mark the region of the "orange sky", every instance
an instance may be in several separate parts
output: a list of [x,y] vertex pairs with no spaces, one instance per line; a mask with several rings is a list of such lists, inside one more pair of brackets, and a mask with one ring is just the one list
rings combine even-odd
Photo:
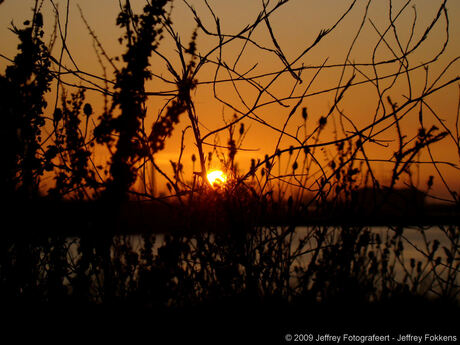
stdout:
[[[320,30],[332,26],[352,1],[333,0],[311,1],[296,0],[283,5],[271,18],[271,26],[286,58],[291,62],[309,45],[314,41]],[[80,5],[87,20],[110,56],[120,56],[123,51],[118,42],[121,31],[114,25],[118,10],[118,1],[87,1],[70,1],[68,36],[67,44],[74,60],[80,69],[93,74],[103,75],[96,58],[91,38],[81,18],[76,3]],[[343,63],[349,47],[361,23],[367,1],[357,1],[355,7],[336,29],[307,54],[296,62],[295,67],[320,65],[327,60],[328,65]],[[372,1],[362,32],[350,54],[349,60],[358,63],[370,62],[373,49],[379,38],[372,23],[382,32],[388,24],[388,1]],[[262,9],[262,1],[208,1],[220,19],[222,32],[234,34],[253,21]],[[339,106],[359,129],[372,123],[377,103],[375,88],[368,83],[350,89]],[[249,119],[244,119],[244,124],[249,130],[242,146],[256,151],[240,151],[236,157],[243,170],[248,168],[251,158],[263,158],[265,154],[273,154],[280,133]],[[202,135],[221,126],[232,118],[235,112],[214,98],[211,84],[198,86],[194,94],[195,106],[200,117]],[[6,0],[0,7],[0,53],[8,57],[15,57],[17,38],[7,29],[12,19],[17,26],[29,18],[33,1]],[[407,43],[414,14],[412,4],[417,8],[417,21],[414,34],[414,42],[419,39],[436,14],[442,1],[419,1],[411,2],[403,14],[395,23],[403,43]],[[304,106],[308,108],[307,133],[311,133],[321,116],[326,114],[334,101],[335,91],[306,97],[296,113],[287,124],[286,132],[294,135],[303,122],[300,110]],[[444,54],[429,70],[429,83],[433,82],[445,66],[454,58],[460,55],[459,39],[460,35],[460,1],[451,0],[447,2],[450,19],[449,32],[451,41]],[[264,52],[249,43],[236,68],[239,73],[244,73],[256,65],[249,75],[253,76],[280,70],[283,66],[276,54]],[[454,133],[459,95],[458,81],[429,98],[430,105]],[[445,34],[445,20],[441,19],[429,37],[411,57],[409,61],[412,66],[431,59],[440,50]],[[174,1],[172,21],[183,42],[187,44],[195,27],[192,14],[183,1]],[[281,128],[297,99],[284,102],[290,107],[283,107],[276,103],[260,107],[253,113],[274,127]],[[164,150],[156,158],[159,165],[170,173],[169,160],[177,160],[181,132],[188,124],[186,116],[182,115],[181,122]],[[342,68],[330,68],[321,71],[312,83],[307,95],[338,86]],[[395,131],[391,128],[378,138],[388,140],[385,147],[370,143],[366,146],[369,158],[388,160],[396,149]],[[432,151],[436,159],[459,165],[458,149],[452,139],[446,138],[443,143],[434,145]],[[267,89],[278,98],[288,97],[295,83],[294,78],[286,72]],[[217,95],[243,112],[247,111],[230,82],[217,85]],[[420,180],[423,188],[429,175],[435,175],[436,196],[449,197],[432,166],[422,165]],[[401,123],[408,137],[414,136],[419,129],[417,109],[407,115]],[[217,30],[204,1],[188,1],[195,7],[203,22],[210,30]],[[389,94],[398,105],[404,103],[404,95],[408,94],[407,79],[401,77]],[[221,60],[232,66],[243,44],[240,40],[223,48]],[[261,24],[250,37],[259,44],[274,49],[265,24]],[[166,100],[159,97],[150,97],[148,104],[148,129]],[[441,166],[442,172],[452,189],[460,191],[459,170]],[[257,94],[254,87],[240,81],[237,86],[247,105],[252,106]],[[191,154],[196,152],[190,130],[186,137],[186,148],[183,161],[188,174],[191,175]],[[175,67],[179,67],[176,53],[170,38],[166,37],[160,44],[160,51],[170,58]],[[419,95],[424,83],[424,70],[411,72],[412,95]],[[203,54],[216,45],[217,41],[198,31],[198,51]],[[45,31],[49,35],[54,24],[52,5],[46,0],[42,8],[45,18]],[[318,70],[314,69],[301,74],[303,83],[297,86],[294,95],[301,95]],[[333,121],[339,126],[339,115],[334,113],[319,141],[333,140]],[[197,77],[200,82],[212,80],[216,69],[214,65],[209,65],[200,71]],[[171,79],[160,58],[152,58],[152,71]],[[375,173],[386,182],[390,173],[388,164],[374,163]],[[458,76],[459,66],[458,61],[448,69],[439,84]],[[102,105],[100,94],[88,91],[87,98],[99,112]],[[147,84],[148,91],[167,90],[171,87],[155,79]],[[377,50],[377,61],[391,56],[391,51],[383,43]],[[66,1],[54,0],[59,5],[61,24],[65,21]],[[431,124],[442,125],[426,110],[425,127]],[[318,152],[318,160],[323,162],[334,154],[332,147],[328,152]],[[398,66],[394,64],[377,69],[382,74],[395,72]],[[284,149],[296,144],[292,139],[282,138],[280,148]],[[393,1],[393,13],[397,12],[407,1]],[[131,1],[135,10],[141,10],[144,0]],[[345,84],[353,70],[347,67],[341,85]],[[361,72],[371,76],[375,73],[371,67],[362,67]],[[394,50],[398,46],[390,33],[388,43]],[[228,73],[221,68],[217,79],[228,78]],[[220,144],[226,145],[226,132],[219,135]],[[54,108],[54,99],[50,94],[48,112]],[[264,95],[258,103],[271,102],[270,96]],[[0,58],[0,71],[4,71],[7,62]],[[98,153],[96,160],[105,161],[108,156]],[[60,47],[58,43],[53,50],[56,57],[59,53]],[[271,78],[257,79],[262,84],[267,84]],[[385,121],[375,129],[383,129],[389,122]],[[72,66],[69,59],[65,56],[64,65]],[[212,166],[219,169],[219,162],[214,160]],[[361,81],[365,78],[358,74],[355,81]],[[419,159],[424,160],[429,158],[425,152]],[[206,141],[212,143],[216,139],[212,136]],[[277,2],[270,2],[269,9]],[[383,87],[389,83],[382,80]],[[287,156],[281,160],[287,162]]]

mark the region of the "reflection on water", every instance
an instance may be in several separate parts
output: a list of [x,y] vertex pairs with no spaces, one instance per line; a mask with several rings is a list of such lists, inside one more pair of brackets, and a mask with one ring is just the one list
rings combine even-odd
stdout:
[[[301,268],[307,268],[315,254],[315,249],[319,246],[325,248],[337,246],[344,231],[349,231],[354,242],[360,241],[362,233],[369,232],[369,239],[365,246],[369,248],[364,251],[366,258],[378,250],[382,251],[380,257],[388,260],[388,268],[394,275],[396,281],[401,282],[411,279],[411,284],[420,284],[426,286],[426,291],[430,294],[436,294],[438,290],[444,289],[446,277],[454,275],[455,279],[451,283],[458,287],[458,270],[448,258],[458,252],[458,238],[450,227],[433,226],[396,228],[380,226],[348,228],[325,226],[298,226],[294,231],[290,231],[285,227],[263,228],[259,231],[270,233],[271,238],[290,247],[291,275],[290,284],[294,286],[298,282],[294,272]],[[117,256],[116,247],[121,245],[140,256],[145,246],[145,237],[141,235],[120,235],[113,238],[111,250],[111,257]],[[152,256],[156,257],[160,248],[168,245],[167,240],[172,234],[157,234],[148,237],[152,244]],[[67,238],[69,261],[76,262],[81,254],[79,250],[80,238]],[[187,246],[196,246],[197,238],[187,238]],[[211,243],[215,241],[215,234],[206,234],[207,240]],[[255,255],[255,262],[262,251],[254,249],[259,254]],[[320,241],[317,233],[323,234],[324,238]],[[362,264],[370,264],[371,260],[366,260]],[[272,245],[271,241],[265,241],[266,245]],[[200,270],[200,263],[195,268]]]

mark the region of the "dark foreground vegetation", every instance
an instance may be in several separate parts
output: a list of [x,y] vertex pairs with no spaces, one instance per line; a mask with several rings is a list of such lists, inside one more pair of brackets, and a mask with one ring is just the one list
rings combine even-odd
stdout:
[[[278,57],[287,66],[278,75],[291,75],[297,88],[303,69],[288,63],[279,47],[270,24],[270,15],[288,1],[280,1],[270,8],[264,3],[260,16],[238,36],[222,34],[216,17],[216,35],[205,28],[194,8],[190,7],[198,25],[188,47],[183,46],[172,25],[165,1],[148,2],[140,15],[134,14],[127,0],[122,8],[116,24],[126,31],[120,41],[127,48],[118,67],[106,55],[91,27],[98,57],[114,67],[114,78],[90,76],[68,68],[50,53],[57,37],[62,36],[60,56],[67,54],[61,22],[49,47],[43,41],[42,1],[36,1],[32,19],[19,28],[12,26],[20,41],[18,53],[0,78],[1,150],[2,158],[1,187],[0,296],[1,313],[9,319],[0,327],[20,339],[104,342],[114,340],[136,343],[140,336],[152,343],[168,343],[176,340],[218,343],[286,343],[285,334],[420,334],[458,335],[460,317],[459,296],[460,245],[459,198],[443,177],[429,147],[445,139],[459,146],[458,130],[425,125],[423,118],[428,106],[424,99],[458,81],[458,77],[441,84],[427,85],[420,96],[411,95],[402,106],[395,103],[377,85],[382,76],[375,76],[380,114],[370,126],[345,133],[331,141],[320,141],[320,135],[334,115],[346,119],[338,105],[361,68],[347,61],[342,67],[353,67],[353,78],[338,87],[330,113],[320,117],[312,133],[306,133],[307,110],[299,108],[307,92],[277,102],[294,101],[286,121],[300,111],[305,125],[305,138],[287,133],[286,126],[277,130],[278,137],[289,136],[297,143],[253,161],[247,173],[238,169],[235,158],[247,131],[241,121],[255,118],[240,113],[220,129],[202,136],[191,92],[198,86],[197,73],[206,63],[234,72],[227,63],[196,51],[197,32],[218,37],[218,48],[237,38],[251,44],[250,32],[260,25],[266,25]],[[176,44],[181,63],[180,70],[164,57],[176,89],[147,134],[143,122],[147,115],[145,82],[154,76],[148,59],[158,52],[161,37],[165,32]],[[169,177],[153,159],[173,133],[181,115],[188,118],[197,153],[190,158],[199,167],[189,180],[184,177],[181,146],[178,161],[171,163],[173,174]],[[395,131],[396,151],[388,162],[392,172],[389,184],[384,187],[375,177],[371,159],[366,156],[366,144],[379,143],[379,123]],[[414,169],[423,164],[417,157],[424,152],[428,154],[451,198],[438,205],[425,202],[432,194],[434,176],[423,185],[414,183]],[[103,83],[92,85],[105,97],[105,111],[93,122],[93,107],[84,100],[90,86],[81,86],[73,93],[66,92],[62,75],[69,73]],[[439,10],[423,36],[390,61],[401,69],[390,77],[410,76],[409,56],[430,34],[432,28],[447,16],[446,2],[441,2]],[[219,156],[229,178],[226,183],[210,185],[205,178],[213,154]],[[411,107],[419,107],[420,127],[416,135],[409,139],[400,123]],[[169,194],[160,196],[147,184],[145,167],[163,178]],[[94,145],[107,146],[111,159],[104,168],[93,164]],[[212,152],[205,154],[206,137],[227,133],[227,147],[215,143]],[[45,116],[46,96],[53,86],[56,82],[56,102],[51,116]],[[334,30],[337,24],[321,33],[302,56]],[[329,150],[324,168],[318,160],[318,150]],[[46,189],[40,181],[48,173],[54,184]],[[421,67],[435,63],[449,41],[447,37],[438,56]],[[262,94],[268,90],[249,78]],[[318,176],[311,175],[314,166],[321,168]],[[42,138],[45,127],[50,125],[47,138]],[[390,16],[389,30],[397,19]],[[344,16],[353,9],[353,1]]]
[[[379,233],[364,224],[308,225],[303,232],[293,225],[272,226],[256,224],[263,211],[254,207],[248,212],[233,205],[221,206],[218,220],[203,219],[199,214],[187,216],[187,224],[164,233],[131,230],[129,234],[120,233],[120,229],[130,229],[128,223],[123,224],[104,204],[88,206],[94,213],[80,212],[83,222],[75,216],[76,229],[60,216],[47,218],[45,228],[36,227],[43,222],[38,213],[31,219],[20,219],[17,214],[9,226],[15,229],[3,235],[1,265],[2,281],[1,310],[9,316],[8,329],[32,327],[40,338],[67,336],[105,340],[110,339],[132,341],[146,336],[159,343],[176,340],[227,343],[246,341],[258,343],[285,343],[284,335],[289,333],[340,334],[345,333],[395,335],[410,332],[416,334],[458,334],[459,309],[458,265],[459,225],[437,225],[437,237],[432,237],[435,227],[418,225],[406,228],[398,224],[385,226]],[[420,235],[419,240],[413,239],[414,233]],[[199,223],[201,231],[195,230]]]

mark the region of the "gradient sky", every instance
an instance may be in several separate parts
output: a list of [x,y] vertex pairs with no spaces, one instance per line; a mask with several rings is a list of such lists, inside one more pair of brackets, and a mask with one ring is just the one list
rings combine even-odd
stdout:
[[[110,57],[120,56],[123,50],[118,41],[122,31],[114,25],[119,10],[118,1],[106,0],[94,1],[70,1],[67,45],[80,70],[102,76],[102,69],[98,63],[91,38],[81,18],[77,3],[81,8],[85,17]],[[271,18],[272,28],[286,58],[291,61],[313,42],[321,29],[329,28],[349,6],[352,1],[330,0],[314,1],[296,0],[282,6]],[[296,63],[293,67],[319,65],[327,60],[327,64],[343,63],[349,47],[361,23],[367,2],[358,0],[354,9],[329,36]],[[370,21],[381,31],[388,25],[389,1],[371,1],[366,23],[348,59],[357,63],[370,62],[375,44],[380,40]],[[237,0],[233,1],[209,0],[209,4],[220,19],[222,32],[234,34],[253,21],[262,9],[262,1]],[[33,1],[6,0],[0,7],[0,53],[11,58],[16,54],[17,38],[8,30],[12,19],[17,26],[30,17]],[[196,108],[200,118],[202,134],[219,127],[232,118],[234,111],[214,99],[212,85],[200,85],[194,92]],[[247,118],[244,122],[249,131],[242,146],[255,151],[240,151],[237,156],[240,166],[247,169],[251,159],[273,153],[279,135],[273,130]],[[359,128],[371,124],[376,106],[376,91],[368,84],[351,88],[340,106]],[[411,2],[403,14],[395,23],[403,43],[407,42],[414,17],[413,4],[417,10],[417,21],[413,39],[418,40],[436,14],[442,1],[417,0]],[[448,4],[450,44],[444,54],[429,70],[429,81],[434,81],[446,65],[454,58],[460,55],[460,1],[450,0]],[[309,112],[308,129],[314,129],[320,116],[325,115],[333,103],[335,91],[306,98],[286,127],[289,133],[294,134],[303,121],[300,115],[300,108],[306,106]],[[283,67],[280,58],[249,45],[237,65],[238,73],[244,73],[256,64],[251,76],[279,70]],[[429,99],[430,105],[444,121],[447,127],[454,131],[459,97],[459,86],[455,83]],[[172,21],[184,44],[188,42],[196,26],[192,14],[183,1],[173,1]],[[432,58],[441,47],[445,34],[445,20],[441,19],[431,35],[410,60],[412,66]],[[184,114],[181,122],[163,152],[158,154],[157,161],[167,171],[170,159],[177,160],[181,132],[188,124]],[[275,104],[259,108],[255,113],[272,126],[280,128],[291,110]],[[342,68],[331,68],[320,72],[307,94],[338,86]],[[391,130],[382,134],[381,139],[388,139],[387,147],[368,145],[368,153],[371,158],[388,160],[396,149],[395,132]],[[458,147],[448,138],[434,146],[432,151],[436,159],[459,164]],[[287,73],[274,82],[269,91],[280,98],[288,96],[296,81]],[[217,86],[218,96],[244,112],[244,106],[230,83],[224,83]],[[217,30],[204,0],[188,2],[195,7],[204,24],[211,30]],[[419,127],[417,110],[407,115],[401,124],[408,137],[415,135]],[[146,122],[148,129],[165,102],[165,98],[151,97],[148,103],[148,118]],[[239,41],[226,46],[222,52],[222,60],[232,66],[243,44]],[[266,26],[262,23],[250,37],[260,44],[273,49]],[[448,197],[433,167],[423,166],[420,181],[426,181],[429,175],[435,175],[437,196]],[[407,82],[402,77],[390,94],[394,101],[401,104],[408,93]],[[176,52],[170,38],[166,37],[160,44],[160,51],[170,58],[175,67],[179,67]],[[53,9],[49,0],[44,0],[43,9],[47,38],[52,30],[54,22]],[[455,191],[460,191],[459,173],[455,168],[441,167],[443,173]],[[217,41],[198,31],[198,51],[203,54],[216,45]],[[411,73],[413,93],[417,95],[424,86],[424,70]],[[190,155],[196,153],[190,130],[186,137],[185,168],[191,171]],[[247,104],[251,104],[256,96],[254,89],[238,82],[239,90]],[[161,59],[152,57],[152,71],[171,79]],[[216,69],[212,64],[198,73],[198,81],[212,81]],[[87,99],[100,113],[103,101],[97,92],[87,92]],[[317,70],[302,73],[303,84],[296,89],[295,95],[301,94]],[[154,78],[147,86],[149,91],[167,90],[172,88]],[[380,178],[387,179],[390,172],[388,165],[375,163],[374,167]],[[458,76],[459,66],[457,61],[447,71],[439,82]],[[330,121],[320,140],[326,141],[334,138],[333,126]],[[66,1],[55,0],[60,12],[61,26],[65,21]],[[382,44],[377,51],[377,59],[392,57],[390,51]],[[396,65],[377,68],[381,74],[396,71]],[[331,150],[326,152],[318,152],[318,159],[323,161],[335,153]],[[435,118],[427,112],[425,125],[435,124],[440,127]],[[393,1],[393,13],[397,12],[407,1]],[[142,8],[144,0],[130,1],[137,12]],[[286,148],[295,143],[284,137],[279,148]],[[103,151],[98,151],[96,159],[102,162],[108,160]],[[50,94],[47,112],[54,110],[54,97]],[[343,86],[351,75],[352,71],[349,67],[344,73]],[[226,133],[220,133],[218,143],[226,145]],[[0,71],[4,71],[7,61],[0,57]],[[228,78],[228,73],[220,69],[218,79]],[[387,42],[394,48],[397,44],[390,34]],[[371,67],[360,70],[368,75],[374,75]],[[53,52],[57,57],[61,45],[57,43]],[[72,67],[70,60],[65,55],[64,65]],[[212,167],[219,168],[219,162],[215,160]],[[297,101],[285,101],[290,107]],[[269,96],[263,96],[262,101],[270,100]],[[211,136],[207,142],[212,143],[215,138]],[[268,77],[259,81],[267,84]],[[359,74],[356,80],[365,80]],[[426,161],[426,154],[419,158]]]

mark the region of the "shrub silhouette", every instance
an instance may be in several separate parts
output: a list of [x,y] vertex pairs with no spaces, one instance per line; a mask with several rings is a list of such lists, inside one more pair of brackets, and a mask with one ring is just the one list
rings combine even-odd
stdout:
[[43,172],[43,160],[39,157],[41,146],[41,130],[45,122],[43,112],[46,106],[45,93],[50,90],[51,81],[49,52],[42,40],[43,34],[43,18],[41,12],[35,11],[32,20],[24,22],[24,29],[13,26],[12,30],[18,37],[21,42],[18,46],[19,52],[14,59],[14,64],[6,68],[5,75],[0,77],[0,112],[4,117],[1,133],[1,147],[4,166],[1,173],[2,195],[9,199],[21,194],[24,198],[36,198],[39,193],[39,180]]
[[[122,56],[126,66],[116,76],[115,91],[111,112],[102,115],[95,134],[99,143],[109,143],[113,140],[111,136],[112,131],[119,134],[116,146],[116,150],[112,158],[110,168],[111,178],[107,183],[106,193],[108,194],[107,198],[124,199],[128,190],[135,180],[134,162],[147,155],[147,148],[143,146],[140,130],[142,120],[145,116],[145,102],[146,98],[144,86],[145,81],[151,78],[148,68],[150,55],[156,48],[158,36],[161,32],[161,28],[157,28],[161,17],[165,13],[163,8],[167,1],[157,1],[144,7],[144,12],[141,16],[133,15],[129,1],[127,1],[117,19],[117,25],[125,29],[126,33],[120,40],[126,42],[127,52]],[[115,118],[112,113],[116,107],[120,107],[120,115]]]

